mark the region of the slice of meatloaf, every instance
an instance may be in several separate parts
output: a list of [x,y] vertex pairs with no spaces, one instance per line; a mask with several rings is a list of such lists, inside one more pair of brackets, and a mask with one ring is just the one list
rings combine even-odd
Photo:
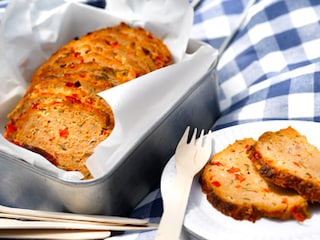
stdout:
[[106,139],[111,132],[113,127],[113,121],[112,116],[98,108],[94,108],[90,105],[67,99],[62,96],[55,95],[53,96],[46,96],[45,100],[42,100],[22,114],[10,124],[11,130],[7,129],[6,136],[8,139],[18,145],[40,154],[46,158],[58,167],[68,171],[79,171],[83,174],[85,179],[91,178],[90,174],[85,165],[85,161],[93,152],[95,147],[101,142]]
[[92,87],[91,91],[97,93],[101,92],[115,86],[119,85],[116,74],[112,68],[102,66],[96,62],[89,62],[70,66],[68,65],[60,66],[56,64],[52,65],[46,65],[42,72],[40,72],[34,80],[33,85],[38,83],[41,81],[49,81],[53,79],[65,79],[65,81],[79,82],[83,85],[85,84],[89,85],[89,83]]
[[268,131],[261,135],[251,151],[250,157],[261,175],[270,181],[280,186],[294,189],[301,195],[311,202],[320,202],[320,152],[317,147],[309,143],[306,137],[302,135],[296,130],[289,126],[290,127],[274,132]]
[[218,210],[224,214],[232,217],[237,220],[248,220],[254,222],[263,217],[279,219],[284,220],[292,218],[302,221],[310,216],[310,214],[307,201],[295,192],[290,190],[281,188],[265,180],[257,171],[252,162],[248,157],[247,151],[256,141],[251,138],[244,138],[246,139],[236,141],[228,146],[220,152],[215,154],[210,161],[205,166],[200,177],[200,183],[203,191],[207,196],[208,201]]
[[98,95],[95,94],[93,86],[85,81],[79,81],[73,78],[54,78],[47,81],[42,81],[30,86],[28,90],[22,99],[12,112],[8,116],[11,122],[14,122],[30,108],[37,108],[37,105],[41,104],[47,101],[53,101],[51,97],[56,96],[56,101],[66,101],[66,100],[90,105],[94,108],[98,108],[107,113],[112,114],[110,107],[105,101],[105,100]]

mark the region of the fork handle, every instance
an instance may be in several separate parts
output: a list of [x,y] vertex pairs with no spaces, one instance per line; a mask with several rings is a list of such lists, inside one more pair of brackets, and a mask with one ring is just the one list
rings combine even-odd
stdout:
[[179,239],[183,223],[186,209],[190,192],[191,187],[193,180],[193,176],[189,176],[182,171],[181,173],[177,172],[176,178],[168,200],[164,206],[164,211],[160,221],[159,227],[156,236],[156,240],[177,240]]

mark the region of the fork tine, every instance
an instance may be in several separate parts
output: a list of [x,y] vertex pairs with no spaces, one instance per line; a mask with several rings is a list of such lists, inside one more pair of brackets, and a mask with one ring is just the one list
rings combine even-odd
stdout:
[[190,141],[191,142],[189,143],[194,145],[196,141],[197,129],[198,128],[195,128],[191,139]]
[[187,142],[188,138],[190,129],[190,125],[189,127],[188,125],[185,131],[178,144],[177,148],[182,144],[188,143]]
[[197,146],[201,146],[203,143],[204,129],[202,129],[200,135],[196,144]]
[[208,149],[210,149],[211,152],[212,144],[212,133],[210,129],[207,135],[206,140],[204,144],[204,147]]
[[207,135],[205,143],[205,147],[210,147],[211,150],[212,140],[212,132],[210,129]]

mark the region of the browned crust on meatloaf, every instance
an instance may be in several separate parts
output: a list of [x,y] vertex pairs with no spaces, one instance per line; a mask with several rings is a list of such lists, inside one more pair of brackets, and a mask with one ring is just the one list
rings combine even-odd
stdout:
[[236,141],[228,146],[220,152],[215,154],[210,161],[206,165],[203,170],[200,177],[200,183],[203,191],[207,196],[208,201],[218,210],[224,214],[238,220],[248,220],[254,222],[263,217],[274,218],[284,220],[292,218],[302,221],[310,216],[307,201],[295,192],[278,187],[262,178],[255,168],[248,156],[246,151],[256,142],[251,138],[244,138],[246,139]]
[[288,128],[285,128],[275,132],[268,131],[261,135],[256,143],[250,152],[250,157],[261,175],[270,181],[280,186],[294,189],[301,195],[309,201],[314,202],[320,202],[320,153],[316,146],[309,143],[306,137],[302,135],[295,129],[289,126]]
[[105,100],[96,94],[94,90],[95,89],[94,85],[84,81],[78,81],[77,79],[69,78],[55,78],[48,81],[41,81],[37,83],[30,86],[23,97],[15,108],[8,116],[11,122],[16,120],[17,118],[31,107],[34,107],[41,102],[45,101],[52,96],[54,96],[58,99],[63,98],[67,100],[76,102],[80,103],[89,104],[94,108],[98,108],[104,111],[108,114],[112,114],[110,107],[105,101]]
[[95,147],[109,136],[114,126],[114,118],[111,107],[97,93],[109,89],[160,68],[172,64],[172,59],[169,50],[161,40],[152,36],[151,33],[141,28],[133,28],[123,22],[117,26],[100,29],[70,41],[59,49],[44,63],[37,69],[30,80],[31,85],[21,100],[9,115],[4,135],[8,140],[18,145],[40,154],[60,168],[70,171],[79,171],[83,173],[85,180],[92,177],[85,165],[86,160],[93,152]]
[[161,39],[155,37],[149,32],[142,28],[134,28],[122,22],[120,25],[101,29],[91,32],[77,39],[71,41],[58,50],[36,71],[31,80],[32,83],[40,81],[56,74],[62,75],[72,73],[75,71],[82,71],[92,68],[83,64],[94,63],[98,63],[100,67],[94,67],[96,77],[105,82],[111,81],[113,85],[118,85],[148,73],[155,70],[172,64],[172,58],[169,50]]

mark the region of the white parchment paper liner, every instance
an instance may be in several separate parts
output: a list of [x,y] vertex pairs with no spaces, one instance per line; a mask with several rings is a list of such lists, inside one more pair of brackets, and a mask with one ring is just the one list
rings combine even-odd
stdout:
[[[158,70],[115,88],[99,93],[112,107],[115,117],[115,128],[109,137],[95,149],[95,153],[87,160],[87,166],[95,177],[100,177],[110,170],[143,135],[176,103],[183,94],[195,84],[208,69],[216,57],[216,51],[210,47],[205,45],[190,54],[185,53],[194,13],[186,0],[108,0],[106,9],[99,9],[70,1],[56,0],[12,0],[9,5],[1,25],[0,40],[0,62],[1,66],[0,77],[0,126],[3,132],[4,126],[7,120],[6,116],[20,100],[29,84],[29,79],[37,67],[62,45],[75,37],[103,27],[117,25],[122,21],[135,26],[142,26],[151,32],[154,36],[162,38],[169,48],[175,60],[174,65]],[[57,168],[39,155],[10,143],[0,135],[0,150],[24,160],[37,167],[45,169],[54,175],[65,180],[76,181],[80,180],[82,176],[77,172],[67,172]]]

